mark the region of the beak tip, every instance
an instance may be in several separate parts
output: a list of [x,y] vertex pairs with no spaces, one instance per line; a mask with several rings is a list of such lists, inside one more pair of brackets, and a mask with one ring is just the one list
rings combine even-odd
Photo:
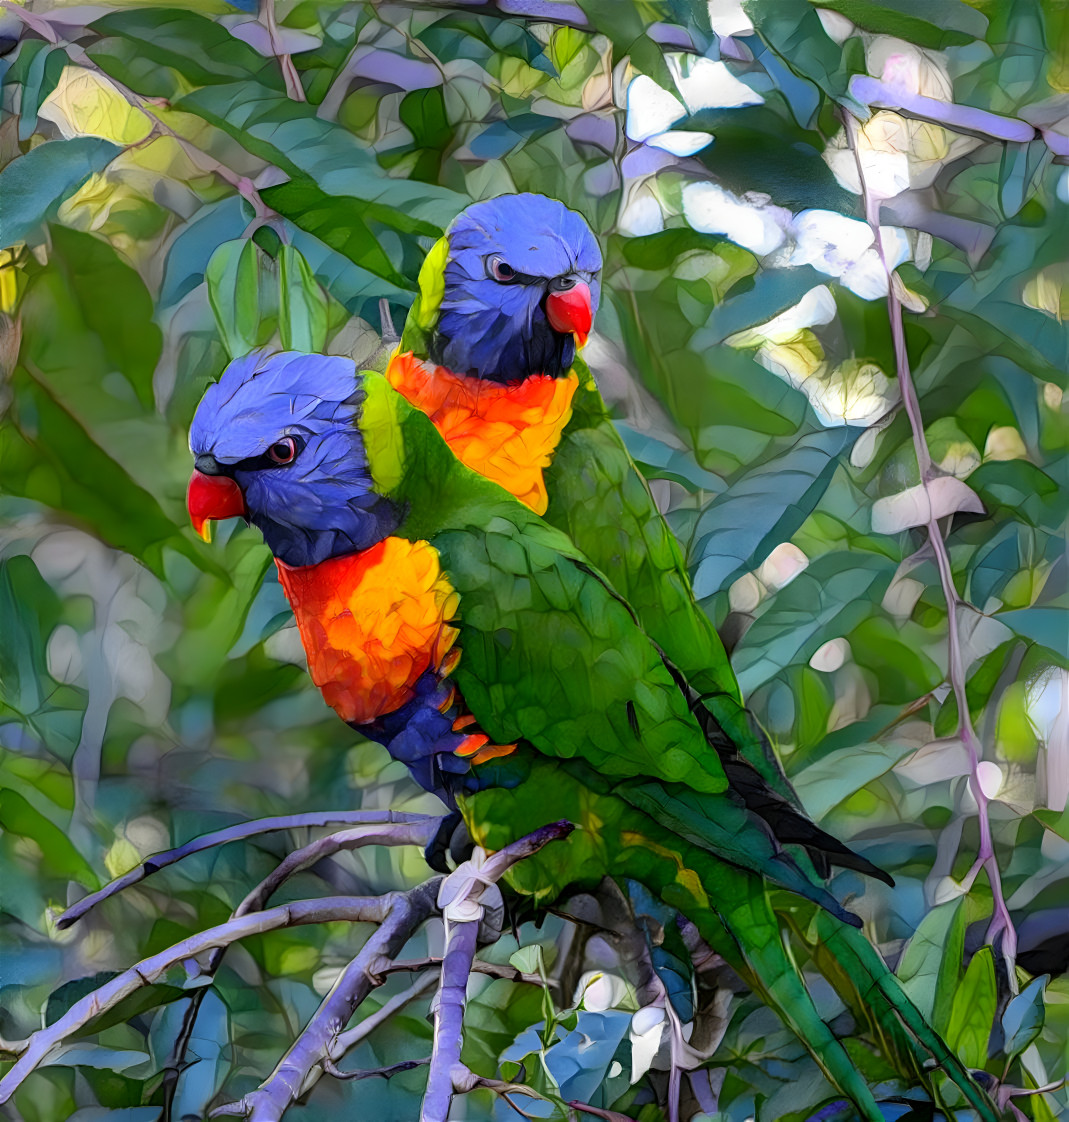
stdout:
[[227,476],[207,475],[195,470],[192,475],[187,490],[187,508],[194,531],[208,544],[212,539],[212,520],[246,515],[243,493],[235,481]]

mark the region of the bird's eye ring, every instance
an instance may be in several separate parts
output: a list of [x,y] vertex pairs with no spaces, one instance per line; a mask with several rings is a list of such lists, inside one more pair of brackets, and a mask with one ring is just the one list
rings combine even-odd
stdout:
[[488,262],[488,271],[490,276],[499,283],[507,284],[515,280],[517,275],[516,270],[499,256],[492,256]]
[[269,447],[267,454],[270,460],[279,465],[287,465],[295,459],[298,450],[296,442],[293,437],[286,437]]

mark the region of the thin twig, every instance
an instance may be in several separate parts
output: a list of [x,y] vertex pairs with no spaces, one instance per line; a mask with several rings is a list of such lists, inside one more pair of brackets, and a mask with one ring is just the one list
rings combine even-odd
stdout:
[[361,1080],[374,1077],[381,1077],[388,1080],[394,1075],[429,1064],[430,1056],[416,1060],[406,1060],[380,1068],[347,1072],[339,1070],[331,1060],[324,1061],[323,1066],[326,1072],[336,1078],[343,1080]]
[[403,894],[394,893],[380,926],[338,978],[316,1012],[267,1080],[257,1089],[238,1102],[215,1109],[211,1116],[232,1115],[246,1116],[251,1122],[277,1122],[291,1103],[305,1091],[323,1069],[323,1060],[334,1058],[332,1048],[339,1034],[368,993],[383,980],[382,969],[401,950],[412,934],[435,909],[435,903],[442,878],[435,878]]
[[571,1109],[590,1114],[603,1119],[607,1122],[636,1122],[633,1118],[618,1112],[595,1107],[589,1104],[577,1100],[573,1100],[566,1103]]
[[218,175],[250,203],[254,211],[253,227],[257,226],[268,220],[281,219],[278,214],[264,202],[252,180],[235,172],[179,133],[156,113],[157,101],[139,94],[101,68],[79,43],[61,41],[62,37],[45,15],[36,15],[9,0],[0,0],[0,7],[11,13],[28,27],[55,46],[61,46],[71,62],[104,77],[129,104],[147,116],[153,124],[153,132],[143,140],[127,145],[127,148],[138,148],[159,134],[170,136],[180,145],[190,159],[201,169]]
[[[272,895],[290,876],[342,850],[350,850],[369,845],[416,845],[425,847],[433,838],[442,819],[429,816],[413,815],[413,821],[370,823],[324,836],[291,853],[258,885],[244,898],[231,915],[235,918],[262,909]],[[165,1109],[169,1110],[201,1007],[208,988],[206,982],[216,974],[226,953],[226,947],[219,947],[211,953],[201,973],[201,986],[192,995],[183,1016],[164,1075],[163,1094]]]
[[331,1049],[331,1059],[336,1060],[352,1049],[392,1016],[430,989],[437,983],[440,971],[434,970],[421,977],[404,991],[393,996],[378,1009],[353,1028],[339,1035]]
[[291,829],[322,827],[332,824],[377,825],[393,824],[402,825],[439,821],[432,816],[386,811],[334,811],[268,817],[244,822],[196,837],[176,848],[151,855],[142,864],[71,906],[56,921],[57,929],[67,929],[100,903],[164,868],[194,854],[217,846],[267,833]]
[[[530,984],[543,987],[543,980],[537,973],[526,973],[506,964],[488,962],[476,959],[471,971],[486,975],[492,978],[517,983]],[[440,967],[442,960],[436,957],[428,957],[419,959],[396,961],[383,971],[384,975],[400,972],[423,970],[433,967]]]
[[[1015,964],[1017,949],[1016,933],[1005,899],[991,832],[988,798],[981,787],[979,772],[982,749],[971,720],[957,611],[962,604],[955,585],[949,553],[936,517],[931,513],[925,529],[935,559],[948,613],[948,676],[958,708],[958,735],[966,749],[970,764],[969,787],[976,802],[980,836],[980,845],[976,861],[965,880],[968,885],[982,867],[986,871],[993,896],[994,914],[985,939],[1005,957],[1010,988],[1016,990]],[[865,213],[887,276],[887,301],[898,380],[906,413],[910,423],[921,483],[927,496],[930,482],[936,475],[925,436],[924,423],[910,367],[905,337],[902,305],[895,288],[895,275],[888,263],[878,218],[879,204],[868,191],[858,144],[858,120],[847,112],[846,125],[858,172]],[[934,511],[929,495],[929,511]]]
[[278,60],[286,88],[287,95],[291,100],[302,102],[307,100],[299,75],[289,53],[283,48],[279,34],[274,9],[274,0],[259,0],[259,20],[267,31],[272,53]]
[[467,861],[444,881],[439,899],[446,923],[446,946],[442,964],[441,980],[434,1009],[434,1040],[427,1087],[420,1114],[421,1122],[447,1122],[454,1091],[467,1088],[472,1076],[460,1061],[463,1036],[463,1021],[467,987],[478,942],[480,923],[483,917],[482,899],[489,889],[516,863],[532,855],[550,842],[567,837],[575,829],[571,823],[562,820],[539,829],[491,855],[478,867]]
[[329,922],[381,922],[397,908],[398,894],[390,894],[382,897],[336,897],[299,901],[232,920],[192,936],[138,963],[79,1000],[59,1019],[31,1036],[22,1055],[0,1082],[0,1104],[6,1102],[26,1077],[42,1063],[69,1036],[137,990],[156,981],[175,965],[215,947],[223,946],[247,937],[284,927]]

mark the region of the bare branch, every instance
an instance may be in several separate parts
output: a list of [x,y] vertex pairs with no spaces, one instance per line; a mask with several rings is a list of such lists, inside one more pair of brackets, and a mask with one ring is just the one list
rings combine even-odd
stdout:
[[431,1058],[427,1057],[417,1060],[408,1060],[375,1069],[350,1072],[344,1072],[338,1069],[331,1060],[324,1061],[323,1067],[328,1074],[343,1080],[360,1080],[373,1077],[380,1077],[389,1079],[396,1074],[429,1064]]
[[351,829],[326,835],[291,853],[257,886],[247,895],[234,912],[235,917],[260,909],[270,897],[289,877],[327,857],[344,850],[350,850],[369,845],[426,847],[433,839],[442,818],[426,816],[412,816],[417,820],[406,822],[387,822],[376,824],[362,824]]
[[285,927],[328,922],[381,922],[395,911],[406,897],[390,894],[382,897],[332,897],[300,901],[235,919],[194,935],[138,963],[75,1003],[63,1017],[31,1036],[24,1052],[0,1082],[0,1104],[6,1102],[27,1076],[40,1065],[63,1040],[140,988],[153,983],[175,965],[213,948],[224,946],[249,936]]
[[[407,989],[389,999],[374,1013],[368,1016],[352,1029],[339,1035],[331,1049],[331,1059],[336,1060],[357,1045],[383,1023],[407,1005],[433,987],[438,981],[439,971],[432,971],[420,978]],[[352,1078],[350,1073],[346,1078]]]
[[[518,983],[531,984],[541,987],[545,984],[538,974],[526,973],[506,964],[492,963],[476,959],[473,963],[472,972],[486,975],[493,978]],[[416,971],[441,966],[442,959],[434,957],[428,957],[421,959],[396,961],[382,971],[384,975],[405,971]]]
[[[326,835],[291,853],[257,886],[246,896],[232,914],[234,918],[259,910],[284,881],[297,872],[337,852],[373,844],[384,845],[418,845],[424,847],[433,839],[441,818],[413,815],[414,821],[359,825],[349,830]],[[204,984],[192,994],[165,1070],[163,1089],[165,1103],[171,1102],[207,988]],[[225,946],[212,951],[201,973],[202,981],[217,973],[226,952]]]
[[631,1117],[618,1112],[595,1107],[577,1100],[571,1100],[567,1105],[575,1110],[601,1118],[609,1122],[635,1122]]
[[322,1071],[324,1062],[335,1057],[333,1048],[339,1034],[368,993],[383,980],[382,969],[401,949],[418,926],[436,910],[435,901],[443,878],[435,878],[403,894],[392,894],[380,926],[338,978],[316,1012],[267,1080],[257,1089],[237,1103],[217,1108],[212,1115],[234,1114],[246,1116],[251,1122],[277,1122],[291,1103],[308,1089]]
[[[980,784],[979,770],[982,748],[972,723],[966,689],[966,679],[957,611],[962,603],[955,585],[948,550],[936,517],[931,515],[926,525],[928,541],[935,559],[948,613],[948,676],[958,708],[958,735],[966,749],[970,764],[970,790],[976,802],[980,834],[979,853],[969,877],[974,877],[981,867],[985,869],[992,890],[994,914],[986,936],[988,942],[1005,957],[1010,988],[1016,990],[1015,962],[1017,949],[1016,932],[1006,904],[991,832],[989,801]],[[846,127],[857,166],[866,216],[887,275],[887,302],[895,356],[896,370],[905,409],[911,428],[921,484],[927,494],[931,482],[936,476],[926,438],[923,418],[911,372],[904,331],[902,303],[896,291],[894,274],[884,247],[878,216],[879,203],[867,189],[863,164],[858,147],[858,120],[846,113]],[[929,498],[929,509],[934,510]]]
[[849,84],[850,94],[860,102],[870,106],[889,109],[907,117],[936,123],[956,131],[977,135],[984,139],[1025,143],[1035,138],[1036,130],[1033,126],[1019,119],[1000,115],[976,108],[923,96],[897,85],[866,75],[855,74]]
[[267,32],[271,48],[272,54],[278,59],[286,88],[287,94],[293,101],[303,102],[307,100],[298,74],[291,56],[282,45],[278,30],[274,8],[274,0],[259,0],[259,20],[264,26]]
[[434,1015],[434,1040],[427,1088],[421,1110],[421,1122],[447,1122],[454,1091],[461,1079],[462,1068],[460,1057],[467,986],[477,945],[479,922],[447,923],[445,953]]
[[533,832],[486,858],[480,865],[467,861],[444,881],[439,899],[446,922],[446,945],[434,1015],[434,1040],[427,1088],[420,1114],[421,1122],[447,1122],[454,1091],[462,1088],[471,1075],[460,1061],[466,991],[477,946],[483,910],[480,903],[485,893],[513,865],[536,852],[549,842],[567,837],[575,827],[568,821],[558,821]]
[[196,853],[221,845],[266,833],[290,829],[322,827],[333,823],[370,825],[417,825],[421,823],[436,823],[440,820],[431,816],[388,811],[335,811],[270,817],[248,821],[196,837],[178,847],[149,856],[142,864],[71,906],[55,922],[60,930],[68,928],[100,903],[162,869]]

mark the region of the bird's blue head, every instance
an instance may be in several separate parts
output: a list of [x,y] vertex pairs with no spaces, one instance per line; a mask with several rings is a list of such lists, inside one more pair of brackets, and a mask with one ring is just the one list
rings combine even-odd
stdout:
[[438,317],[428,341],[428,358],[452,371],[502,383],[517,381],[539,372],[559,377],[571,368],[577,346],[585,343],[599,301],[599,277],[602,261],[599,245],[584,218],[557,201],[538,194],[513,194],[472,204],[454,220],[447,233],[448,248]]
[[365,550],[390,534],[400,520],[395,504],[376,494],[358,421],[363,397],[354,363],[347,358],[288,352],[271,355],[255,353],[233,361],[206,392],[195,413],[190,432],[190,447],[196,462],[186,499],[194,528],[206,538],[210,520],[241,515],[258,527],[276,558],[291,566],[313,565],[333,556]]

